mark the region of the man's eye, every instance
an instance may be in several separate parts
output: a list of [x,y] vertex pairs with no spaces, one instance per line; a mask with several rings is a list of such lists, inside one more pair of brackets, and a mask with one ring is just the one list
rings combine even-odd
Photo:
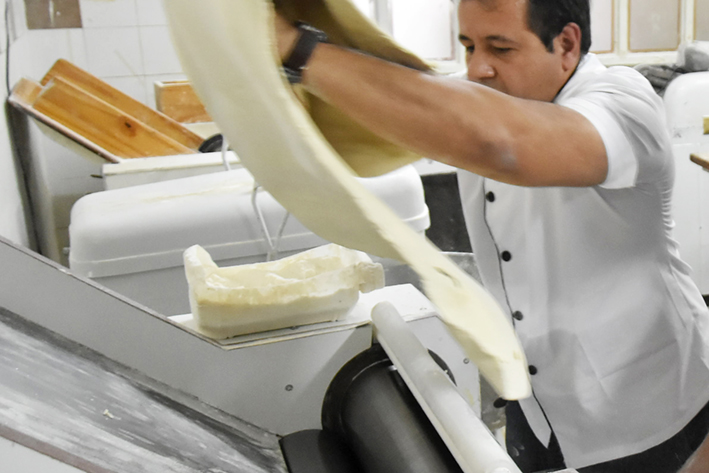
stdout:
[[467,54],[472,54],[474,51],[475,50],[474,46],[467,46],[465,49]]
[[492,49],[498,54],[504,54],[509,52],[512,51],[512,48],[496,47]]

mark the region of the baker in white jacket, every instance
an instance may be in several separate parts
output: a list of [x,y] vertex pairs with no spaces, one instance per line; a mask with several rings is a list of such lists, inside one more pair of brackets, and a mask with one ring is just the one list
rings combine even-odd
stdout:
[[459,168],[459,182],[466,223],[484,285],[507,311],[528,357],[534,395],[517,403],[508,403],[507,449],[524,472],[571,467],[583,472],[676,472],[704,439],[709,426],[709,314],[672,237],[671,198],[674,170],[661,100],[641,75],[628,67],[607,68],[590,52],[589,0],[461,0],[459,7],[460,40],[467,50],[467,81],[412,70],[325,42],[323,34],[291,25],[279,16],[276,23],[279,51],[290,72],[312,93],[344,111],[374,132],[422,155]]

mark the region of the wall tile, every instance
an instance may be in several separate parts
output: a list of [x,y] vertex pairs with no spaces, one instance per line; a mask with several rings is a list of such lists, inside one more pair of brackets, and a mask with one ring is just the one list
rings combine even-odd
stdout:
[[452,3],[448,0],[394,0],[390,3],[392,14],[392,28],[394,37],[400,44],[424,58],[439,60],[451,60],[455,58],[455,44],[452,40],[450,32],[455,19],[455,10]]
[[179,73],[183,70],[173,46],[169,31],[167,26],[145,26],[139,28],[144,66],[144,70],[146,74],[158,74]]
[[104,78],[103,80],[108,84],[144,104],[146,104],[147,92],[144,77],[140,76],[135,76],[131,77],[124,77]]
[[14,39],[18,38],[25,34],[28,30],[26,20],[25,6],[23,0],[5,0],[10,2],[11,31]]
[[680,26],[679,17],[681,9],[681,0],[649,0],[637,1],[629,0],[630,25],[629,30],[629,50],[634,51],[643,51],[662,50],[673,51],[679,46],[680,36]]
[[4,52],[7,48],[6,34],[7,30],[6,22],[4,20],[4,11],[2,11],[3,17],[2,16],[2,21],[0,21],[0,53]]
[[592,2],[590,11],[591,17],[591,36],[592,40],[591,49],[592,52],[609,52],[613,50],[614,30],[615,26],[614,21],[614,0],[596,0]]
[[84,28],[84,38],[86,46],[88,67],[89,72],[101,78],[108,77],[139,76],[144,75],[142,56],[140,44],[138,27],[124,27],[120,28]]
[[77,66],[88,71],[88,61],[86,45],[84,38],[84,32],[80,29],[70,29],[72,30],[67,30],[68,34],[71,53],[70,57],[67,59]]
[[695,26],[696,30],[694,39],[701,41],[709,41],[709,0],[696,0],[695,7]]
[[165,25],[167,24],[167,20],[163,6],[163,0],[138,0],[136,4],[137,8],[137,17],[139,26],[146,26]]
[[17,81],[20,76],[39,81],[54,63],[58,59],[63,58],[83,69],[87,69],[87,63],[86,50],[84,42],[83,33],[80,29],[48,29],[44,30],[34,30],[30,31],[14,44],[11,50],[11,72]]
[[137,25],[137,17],[136,0],[80,0],[81,13],[83,26],[85,28],[108,27],[131,26]]
[[26,70],[25,75],[34,80],[39,81],[51,67],[57,59],[63,58],[73,62],[73,51],[71,37],[68,29],[43,29],[41,30],[33,30],[27,33],[27,40],[29,44],[29,53],[31,58],[31,62]]
[[[31,66],[33,61],[31,55],[32,48],[27,34],[11,44],[9,62],[9,87],[12,88],[22,77],[35,78],[30,76],[31,72]],[[3,73],[5,68],[4,66],[7,58],[3,54]],[[5,81],[3,78],[2,90],[6,90]]]

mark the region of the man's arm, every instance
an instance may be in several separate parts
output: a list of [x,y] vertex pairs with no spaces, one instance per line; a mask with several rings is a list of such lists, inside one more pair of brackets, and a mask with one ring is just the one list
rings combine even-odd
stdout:
[[[303,75],[303,85],[312,93],[344,111],[368,128],[389,140],[429,158],[507,183],[529,186],[591,186],[604,181],[607,171],[605,148],[599,134],[587,119],[577,112],[554,104],[516,98],[468,81],[437,76],[404,67],[330,44],[321,44],[316,47]],[[276,20],[278,44],[281,57],[286,57],[297,37],[297,31],[278,15]]]
[[680,473],[709,473],[709,437],[707,437],[702,444],[689,459],[687,462],[679,472]]

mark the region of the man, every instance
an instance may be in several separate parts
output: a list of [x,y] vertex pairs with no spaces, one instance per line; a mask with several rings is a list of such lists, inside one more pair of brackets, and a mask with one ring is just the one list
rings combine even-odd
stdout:
[[[533,397],[508,405],[507,449],[524,472],[571,467],[583,472],[676,472],[705,437],[709,418],[709,313],[671,237],[670,196],[675,175],[661,100],[641,75],[629,68],[606,68],[590,53],[589,0],[462,0],[459,7],[460,39],[467,52],[468,82],[411,70],[326,43],[315,44],[302,71],[303,86],[384,137],[427,157],[458,167],[462,201],[472,245],[485,286],[508,311],[530,363]],[[277,17],[278,49],[286,65],[294,62],[292,51],[301,32]]]

